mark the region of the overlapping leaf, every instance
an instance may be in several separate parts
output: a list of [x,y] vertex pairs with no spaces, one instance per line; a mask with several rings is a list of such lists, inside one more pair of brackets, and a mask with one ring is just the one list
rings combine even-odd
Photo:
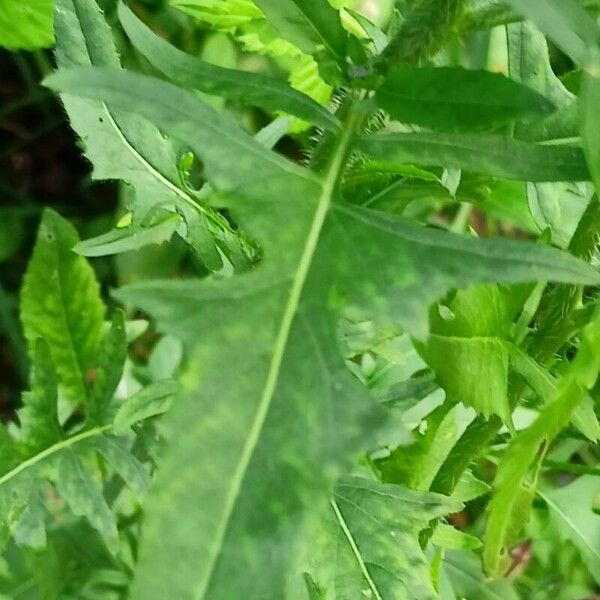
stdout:
[[461,504],[444,496],[427,492],[417,492],[399,485],[386,485],[364,479],[355,478],[342,481],[337,485],[321,530],[313,537],[309,576],[318,588],[322,598],[359,598],[363,596],[381,600],[392,598],[400,600],[412,598],[432,600],[438,597],[429,578],[430,565],[419,544],[418,533],[428,526],[429,520],[460,510]]
[[528,518],[535,490],[539,465],[550,444],[562,428],[566,426],[571,418],[574,410],[594,384],[600,367],[600,315],[596,314],[595,318],[583,330],[579,352],[557,389],[554,399],[541,413],[533,425],[519,433],[512,441],[501,462],[494,483],[494,488],[485,532],[484,562],[487,572],[494,577],[500,577],[504,575],[508,567],[510,545],[514,542]]
[[[148,484],[146,471],[131,451],[132,434],[119,438],[114,435],[112,401],[123,372],[127,348],[126,330],[123,313],[117,310],[102,340],[104,307],[93,271],[83,258],[71,251],[79,240],[73,226],[48,209],[44,214],[22,293],[22,314],[33,360],[31,390],[23,395],[23,406],[18,413],[20,425],[9,433],[3,425],[0,429],[0,517],[2,524],[0,540],[3,545],[11,535],[17,543],[39,547],[44,545],[49,511],[46,507],[52,482],[59,498],[75,515],[85,517],[98,531],[111,551],[117,552],[119,541],[115,516],[103,494],[101,472],[98,468],[98,457],[102,457],[135,493],[142,495]],[[59,386],[70,393],[72,404],[59,412]],[[135,403],[138,414],[130,423],[146,418],[151,413],[138,398]],[[127,402],[120,408],[132,414]]]
[[[191,211],[204,221],[210,232],[207,242],[214,238],[212,245],[218,244],[222,250],[241,269],[246,261],[236,262],[235,257],[244,255],[240,250],[240,244],[224,219],[203,205],[201,200],[182,183],[178,168],[178,156],[172,143],[163,136],[156,127],[126,110],[114,110],[108,105],[94,99],[86,100],[67,95],[62,98],[72,126],[85,145],[85,153],[93,166],[93,177],[100,180],[119,179],[131,185],[136,193],[132,207],[134,220],[132,232],[128,230],[128,240],[108,249],[104,245],[104,252],[123,251],[140,247],[140,243],[150,243],[156,239],[151,233],[140,237],[140,230],[150,227],[145,221],[151,209],[161,206],[173,212],[177,209]],[[112,38],[112,34],[95,0],[57,0],[55,25],[57,36],[56,57],[59,66],[96,65],[120,69],[120,61]],[[98,240],[92,242],[97,254]]]
[[34,50],[51,46],[54,42],[53,27],[53,0],[3,0],[0,10],[0,45],[11,50],[23,49]]

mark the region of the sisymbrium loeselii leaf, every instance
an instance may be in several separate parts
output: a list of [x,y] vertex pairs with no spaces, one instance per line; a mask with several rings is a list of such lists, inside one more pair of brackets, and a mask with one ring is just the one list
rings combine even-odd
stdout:
[[[31,376],[19,406],[6,403],[2,387],[0,438],[0,594],[7,597],[217,600],[310,600],[595,597],[600,564],[595,550],[598,464],[600,340],[598,81],[599,0],[501,2],[476,0],[173,0],[169,3],[55,0],[56,73],[45,54],[11,56],[32,96],[0,110],[2,130],[14,132],[12,116],[40,96],[40,112],[53,113],[55,92],[95,180],[113,181],[88,217],[88,180],[81,183],[81,204],[60,203],[73,222],[44,209],[19,299],[24,342],[13,318],[12,292],[0,287],[1,369],[16,349],[24,377],[31,358]],[[0,246],[14,220],[34,221],[39,200],[35,186],[12,194],[24,203],[0,221]],[[0,9],[0,43],[35,37],[36,19],[6,34],[1,29],[15,2]],[[31,61],[46,76],[41,94],[25,66]],[[4,260],[18,266],[13,242]]]

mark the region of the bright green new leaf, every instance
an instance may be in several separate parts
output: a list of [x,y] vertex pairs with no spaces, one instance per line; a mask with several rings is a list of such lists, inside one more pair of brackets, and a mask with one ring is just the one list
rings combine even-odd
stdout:
[[339,13],[325,0],[254,0],[271,23],[275,26],[282,36],[293,43],[305,53],[319,55],[319,50],[325,49],[327,56],[343,68],[345,64],[348,35],[342,26]]
[[469,70],[456,67],[439,67],[435,68],[412,68],[394,69],[388,72],[382,84],[376,91],[375,97],[378,105],[384,109],[396,120],[440,130],[464,130],[482,128],[490,129],[497,125],[514,120],[523,121],[546,116],[554,110],[552,103],[540,94],[502,75],[485,71]]
[[[531,388],[546,405],[553,400],[557,389],[557,381],[553,376],[528,355],[517,348],[511,347],[510,362],[515,371],[520,374]],[[580,432],[594,443],[600,438],[600,424],[594,410],[594,402],[590,395],[585,393],[579,404],[573,411],[571,422]]]
[[467,534],[445,523],[439,523],[436,527],[431,539],[431,543],[441,548],[453,550],[472,550],[481,547],[482,543],[477,537]]
[[458,420],[459,408],[454,402],[446,402],[431,412],[423,422],[426,427],[425,433],[413,432],[414,440],[410,445],[400,445],[378,464],[384,482],[402,484],[417,490],[428,490],[440,467],[446,459],[460,432]]
[[209,94],[219,95],[249,105],[254,105],[273,111],[280,110],[327,129],[336,129],[339,124],[333,115],[311,98],[279,81],[259,74],[218,67],[190,56],[178,50],[157,36],[136,17],[125,5],[121,4],[119,8],[119,16],[124,29],[136,49],[167,77],[180,85],[194,88]]
[[0,45],[11,50],[16,50],[20,49],[33,50],[52,46],[54,42],[53,23],[53,0],[2,0],[0,7]]
[[581,148],[570,146],[553,146],[521,142],[507,137],[467,134],[421,133],[383,133],[363,136],[357,138],[356,147],[359,151],[379,159],[403,163],[412,162],[423,165],[451,167],[488,174],[493,176],[524,181],[587,181],[590,177]]
[[[55,89],[94,98],[114,106],[133,107],[163,131],[187,143],[202,160],[208,180],[227,205],[236,222],[260,243],[265,261],[253,272],[226,280],[150,282],[119,290],[118,297],[153,314],[160,329],[181,337],[195,352],[192,360],[203,368],[195,391],[175,405],[165,422],[169,442],[149,504],[133,598],[153,599],[173,595],[183,598],[281,597],[297,551],[290,541],[304,515],[324,507],[336,479],[371,441],[380,414],[358,381],[348,374],[335,333],[341,307],[359,303],[423,336],[428,305],[451,288],[494,279],[509,282],[554,278],[596,281],[598,276],[590,267],[546,247],[506,240],[476,240],[421,227],[399,217],[351,206],[339,196],[337,185],[345,165],[352,135],[362,122],[361,108],[350,110],[325,171],[318,176],[263,148],[225,116],[215,112],[193,94],[149,77],[99,69],[58,73],[47,81]],[[184,513],[200,527],[193,533],[178,516]],[[227,376],[226,365],[236,365],[236,377]]]
[[[277,31],[252,0],[170,0],[173,6],[209,25],[214,30],[230,34],[241,43],[245,51],[267,56],[278,62],[283,62],[282,66],[289,74],[288,79],[292,87],[321,104],[327,104],[331,98],[332,90],[319,75],[319,67],[313,57],[304,53],[291,42],[281,37]],[[306,129],[307,123],[300,121],[293,124],[293,131],[301,131]]]
[[44,212],[32,258],[25,276],[21,294],[21,319],[30,348],[34,348],[38,338],[43,338],[48,345],[61,383],[70,399],[76,402],[83,402],[87,396],[89,370],[94,366],[94,359],[99,348],[101,331],[105,310],[100,297],[99,287],[92,269],[83,258],[71,251],[79,241],[75,228],[56,213],[48,209]]
[[431,582],[430,566],[418,542],[418,533],[426,528],[430,520],[460,510],[460,504],[444,496],[427,492],[417,492],[398,485],[387,485],[364,479],[355,478],[343,481],[337,485],[321,530],[312,538],[312,565],[310,575],[327,598],[348,599],[366,597],[381,600],[392,598],[400,600],[408,599],[433,600],[438,597]]

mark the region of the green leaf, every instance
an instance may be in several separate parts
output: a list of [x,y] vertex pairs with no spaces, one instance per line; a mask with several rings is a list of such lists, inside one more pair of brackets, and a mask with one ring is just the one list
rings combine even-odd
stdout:
[[[172,0],[172,5],[205,22],[218,31],[232,34],[242,45],[245,51],[268,56],[278,62],[283,62],[284,69],[289,72],[288,80],[293,88],[310,97],[321,105],[328,104],[333,90],[319,77],[319,67],[313,57],[304,53],[296,46],[289,41],[280,37],[277,31],[267,20],[264,15],[252,0]],[[306,123],[299,121],[292,126],[292,131],[301,131],[306,128]]]
[[[533,358],[516,348],[512,346],[510,359],[511,365],[523,378],[545,404],[551,402],[556,394],[557,384],[555,378],[536,362]],[[600,424],[594,410],[594,402],[589,394],[585,393],[578,406],[574,409],[571,420],[572,424],[592,442],[596,442],[600,437]]]
[[125,432],[130,426],[147,418],[161,414],[167,411],[171,405],[173,397],[176,395],[180,388],[178,382],[173,380],[165,380],[155,382],[143,388],[124,402],[119,409],[114,420],[114,427],[117,432]]
[[591,174],[596,188],[596,192],[600,194],[600,143],[598,133],[598,129],[600,125],[600,119],[598,115],[598,104],[600,100],[600,49],[596,46],[591,52],[585,71],[581,101],[581,133],[582,141]]
[[574,0],[509,0],[516,10],[524,16],[534,22],[539,28],[544,33],[564,52],[580,65],[584,64],[587,54],[587,47],[598,42],[600,38],[600,31],[594,21],[581,5]]
[[507,28],[508,71],[511,78],[544,95],[557,109],[555,113],[537,122],[515,123],[514,132],[516,138],[533,141],[577,138],[578,107],[576,98],[563,84],[553,71],[550,60],[548,44],[545,37],[535,26],[528,22],[510,24]]
[[512,441],[502,459],[495,478],[484,538],[484,563],[489,576],[502,577],[507,570],[509,558],[508,550],[527,520],[534,495],[539,465],[550,444],[563,427],[567,425],[576,407],[595,382],[600,364],[600,314],[596,314],[594,320],[588,324],[582,332],[582,338],[579,351],[567,374],[561,380],[553,401],[543,409],[534,424],[519,433]]
[[143,497],[147,491],[150,483],[148,474],[141,463],[132,454],[130,449],[125,441],[116,437],[105,435],[92,440],[91,447],[101,454],[106,460],[116,474],[117,473],[128,487],[139,497]]
[[20,49],[33,50],[52,46],[54,42],[53,21],[53,0],[3,0],[0,6],[0,45],[11,50],[16,50]]
[[459,408],[453,402],[446,402],[431,412],[423,422],[426,427],[424,435],[415,431],[413,444],[399,446],[387,457],[378,463],[384,482],[403,484],[413,489],[422,490],[428,490],[438,471],[454,445],[459,434]]
[[426,492],[417,492],[399,485],[386,485],[364,479],[355,478],[341,482],[336,487],[328,515],[324,520],[323,529],[312,541],[313,555],[311,577],[325,593],[325,598],[356,598],[369,597],[382,600],[387,598],[433,600],[437,597],[431,581],[430,566],[418,542],[418,533],[427,526],[430,520],[459,510],[461,505],[443,496]]
[[[62,95],[62,100],[73,128],[84,144],[86,156],[93,165],[93,178],[97,180],[121,180],[131,185],[134,191],[131,207],[134,214],[134,224],[141,223],[151,210],[160,205],[202,212],[213,223],[216,237],[221,233],[227,236],[226,246],[232,246],[232,251],[240,245],[225,219],[202,204],[196,196],[181,184],[175,147],[158,129],[147,121],[132,114],[127,106],[117,110],[98,100],[77,98],[72,95]],[[64,68],[88,65],[94,65],[120,69],[120,62],[110,30],[95,0],[56,0],[57,64]],[[119,242],[109,232],[108,239],[102,237],[100,243]]]
[[472,552],[456,550],[450,550],[444,554],[443,569],[443,574],[449,579],[452,589],[456,593],[458,598],[485,600],[519,600],[523,597],[517,592],[509,580],[496,581],[488,581],[482,570],[480,558]]
[[19,411],[19,419],[21,426],[22,443],[26,448],[27,454],[34,454],[42,449],[59,441],[63,436],[58,417],[57,407],[58,393],[57,395],[58,382],[49,347],[43,339],[38,339],[35,348],[32,367],[32,381],[31,390],[23,395],[23,407]]
[[485,71],[469,70],[453,67],[413,68],[395,69],[388,72],[382,84],[376,91],[375,97],[379,106],[387,111],[394,119],[404,122],[442,130],[488,128],[514,120],[527,120],[542,117],[551,113],[555,109],[551,102],[536,92],[502,75]]
[[82,460],[72,449],[68,448],[59,452],[56,457],[56,466],[55,485],[60,496],[68,505],[75,515],[85,517],[100,532],[109,548],[114,552],[118,546],[118,533],[114,515],[104,499],[98,485],[94,482]]
[[[177,214],[172,214],[163,220],[148,226],[139,225],[125,228],[116,228],[99,236],[82,241],[74,247],[74,251],[83,256],[90,257],[106,256],[140,249],[151,244],[161,244],[169,240],[182,222],[181,216]],[[210,235],[208,241],[213,241]]]
[[173,81],[183,86],[194,88],[206,93],[223,96],[229,99],[238,101],[245,105],[253,105],[273,111],[281,110],[326,129],[336,129],[339,125],[335,117],[311,98],[274,79],[258,74],[222,68],[194,58],[178,50],[157,36],[147,27],[124,5],[119,5],[119,16],[124,29],[136,49],[150,61],[152,65]]
[[[506,240],[476,240],[418,226],[402,218],[349,205],[337,193],[353,134],[363,121],[360,107],[351,108],[325,171],[318,176],[265,149],[222,114],[218,114],[192,94],[163,81],[123,72],[90,69],[59,73],[48,80],[47,85],[118,106],[132,107],[166,133],[184,141],[202,160],[208,181],[224,200],[236,223],[261,244],[264,261],[252,272],[220,281],[216,279],[143,283],[118,291],[118,298],[137,305],[155,318],[159,329],[183,338],[192,352],[192,364],[202,365],[201,382],[190,373],[188,397],[180,398],[164,421],[168,442],[150,498],[132,598],[197,597],[281,597],[296,560],[296,550],[289,540],[300,533],[299,524],[306,515],[324,508],[337,478],[346,471],[354,458],[370,446],[381,414],[360,383],[348,373],[336,334],[341,310],[354,304],[370,308],[376,317],[390,317],[413,332],[425,333],[428,306],[451,288],[492,280],[512,282],[551,278],[597,282],[597,273],[587,265],[545,246]],[[179,519],[181,513],[202,526],[199,534]],[[237,367],[236,377],[223,376],[231,364]]]
[[278,30],[284,38],[290,41],[303,51],[309,54],[315,54],[319,49],[324,48],[330,57],[343,67],[345,65],[348,36],[341,23],[340,15],[327,1],[319,0],[254,0],[269,20]]
[[[555,114],[535,125],[519,123],[515,124],[515,136],[523,139],[544,140],[578,137],[578,108],[576,99],[565,87],[554,73],[550,61],[547,42],[542,33],[529,23],[519,23],[508,26],[509,75],[548,97],[559,109]],[[550,229],[552,243],[563,248],[567,248],[593,193],[593,187],[588,183],[555,182],[553,183],[528,183],[527,188],[527,197],[532,216],[541,231]]]
[[105,309],[100,297],[99,287],[92,269],[83,258],[75,254],[71,249],[80,241],[73,226],[54,212],[48,209],[43,214],[34,251],[25,276],[21,296],[21,319],[30,348],[34,348],[37,338],[43,338],[47,343],[61,383],[71,400],[79,402],[86,400],[88,372],[99,348],[101,331]]
[[538,495],[547,503],[551,518],[557,526],[562,539],[567,539],[573,542],[580,551],[590,572],[596,581],[600,583],[600,551],[597,541],[600,534],[600,516],[593,510],[600,487],[598,477],[583,475],[568,485],[555,489],[543,489],[538,491]]
[[527,181],[588,181],[590,177],[582,151],[579,147],[532,144],[498,136],[481,136],[465,134],[423,133],[383,133],[359,137],[355,146],[358,150],[373,157],[402,163],[411,162],[421,165],[440,166],[469,170],[503,178]]
[[437,525],[430,542],[441,548],[455,550],[472,550],[481,547],[482,543],[478,538],[456,529],[448,524],[441,523]]
[[116,310],[113,316],[110,330],[105,334],[96,364],[95,375],[91,391],[86,418],[88,425],[100,425],[106,422],[109,407],[122,376],[127,354],[127,343],[124,313],[120,310]]

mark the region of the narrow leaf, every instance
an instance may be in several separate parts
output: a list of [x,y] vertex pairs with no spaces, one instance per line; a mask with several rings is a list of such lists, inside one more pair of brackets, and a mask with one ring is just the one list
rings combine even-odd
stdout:
[[540,414],[534,424],[519,433],[512,441],[501,462],[496,475],[486,526],[484,542],[484,564],[489,575],[496,578],[505,575],[510,558],[508,551],[527,520],[534,495],[539,464],[550,444],[561,429],[567,425],[576,407],[595,382],[600,364],[600,314],[583,330],[580,350],[560,384],[553,401]]
[[452,167],[510,179],[529,181],[580,181],[589,180],[590,176],[582,151],[579,147],[537,145],[497,136],[479,136],[464,134],[420,133],[394,133],[363,136],[358,139],[356,145],[358,150],[376,158],[403,163],[412,162],[422,165]]
[[554,110],[554,106],[540,94],[502,75],[484,71],[468,70],[455,67],[415,68],[396,69],[389,71],[375,95],[377,103],[396,120],[442,130],[488,128],[514,120],[527,120],[546,116]]

